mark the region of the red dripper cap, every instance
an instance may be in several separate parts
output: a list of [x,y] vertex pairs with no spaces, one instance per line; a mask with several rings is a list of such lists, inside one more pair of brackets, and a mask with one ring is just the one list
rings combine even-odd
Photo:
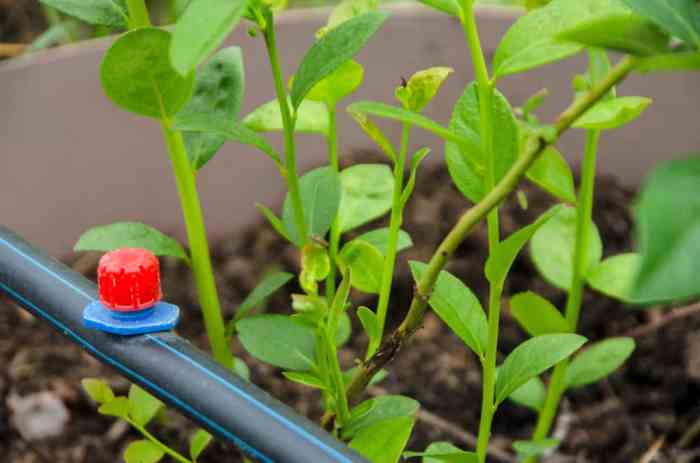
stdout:
[[159,262],[155,255],[147,250],[139,248],[123,248],[104,254],[98,263],[98,284],[100,301],[109,308],[116,311],[125,312],[139,311],[150,307],[159,302],[162,296],[160,281]]

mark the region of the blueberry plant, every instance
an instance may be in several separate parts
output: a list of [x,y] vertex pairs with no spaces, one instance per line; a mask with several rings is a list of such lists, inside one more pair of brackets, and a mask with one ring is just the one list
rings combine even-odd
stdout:
[[[699,295],[693,280],[698,248],[694,245],[699,204],[692,194],[700,176],[700,161],[693,159],[667,164],[653,174],[640,200],[638,211],[640,252],[603,257],[603,243],[592,217],[599,139],[637,118],[652,102],[649,98],[617,95],[617,86],[631,73],[700,70],[700,7],[695,0],[525,0],[528,13],[516,21],[501,40],[489,67],[482,48],[472,0],[420,0],[426,5],[459,20],[476,80],[467,83],[446,126],[421,114],[453,70],[442,65],[418,71],[394,89],[395,104],[356,100],[344,108],[385,156],[384,163],[355,164],[341,170],[336,121],[346,99],[363,83],[364,69],[354,58],[388,19],[375,0],[342,0],[292,75],[284,74],[274,20],[283,3],[272,0],[197,0],[173,2],[174,29],[153,27],[144,0],[42,0],[46,5],[93,24],[120,25],[128,29],[108,48],[101,66],[101,83],[108,98],[120,108],[159,121],[174,174],[187,233],[189,251],[171,238],[144,224],[121,222],[88,230],[74,249],[106,251],[123,246],[136,246],[184,260],[191,267],[212,352],[221,364],[245,376],[245,364],[231,355],[230,342],[239,341],[252,356],[282,369],[286,379],[320,390],[325,412],[321,425],[374,463],[395,463],[401,458],[422,457],[424,462],[486,462],[494,414],[506,399],[533,409],[539,416],[531,439],[513,444],[519,459],[532,462],[559,444],[549,433],[564,392],[593,383],[615,371],[634,351],[632,338],[611,338],[589,345],[577,331],[584,287],[628,303],[690,298]],[[197,189],[197,174],[227,141],[253,146],[272,161],[288,191],[280,212],[258,204],[259,210],[277,232],[296,247],[299,256],[298,293],[292,296],[290,315],[260,313],[267,296],[290,282],[294,275],[281,272],[268,274],[226,323],[220,307]],[[477,448],[465,451],[447,442],[437,442],[420,452],[405,451],[420,404],[408,397],[388,395],[362,400],[366,387],[387,375],[383,369],[418,329],[430,307],[478,359],[484,375]],[[431,150],[409,151],[412,130],[427,130],[444,143],[445,162],[454,183],[469,204],[427,262],[409,262],[416,286],[406,317],[394,332],[386,332],[387,313],[392,309],[392,282],[398,254],[413,243],[402,227],[403,212],[412,195],[421,163]],[[123,418],[146,437],[126,449],[126,462],[155,462],[167,455],[178,461],[195,461],[212,437],[202,431],[194,435],[190,457],[185,457],[154,438],[145,427],[163,405],[134,386],[127,397],[115,397],[105,382],[86,380],[84,385],[103,413]],[[588,54],[588,67],[572,81],[572,103],[551,123],[542,123],[534,113],[547,95],[542,90],[515,109],[497,86],[503,79],[582,53]],[[218,48],[234,27],[245,18],[251,37],[264,41],[274,84],[274,98],[241,118],[245,74],[240,48]],[[489,255],[483,270],[490,287],[485,308],[464,282],[444,270],[453,253],[482,219],[487,223]],[[501,232],[498,207],[526,177],[559,202],[531,224],[505,237]],[[566,292],[566,306],[559,308],[533,291],[511,295],[504,305],[504,291],[511,266],[528,242],[534,265],[548,283]],[[303,174],[297,168],[296,135],[306,131],[326,138],[328,163]],[[570,129],[586,132],[578,189],[569,166],[555,146],[560,136]],[[498,343],[501,312],[506,304],[528,337],[499,363]],[[368,340],[366,354],[351,368],[340,363],[337,350],[350,337],[352,315],[358,318]],[[397,147],[374,122],[386,118],[402,126]],[[375,307],[353,306],[352,289],[377,296]],[[280,154],[261,134],[282,131],[285,147]],[[351,233],[388,214],[389,226]],[[670,200],[678,213],[670,218],[667,212]],[[613,64],[608,51],[622,54]],[[541,376],[552,368],[546,386]]]

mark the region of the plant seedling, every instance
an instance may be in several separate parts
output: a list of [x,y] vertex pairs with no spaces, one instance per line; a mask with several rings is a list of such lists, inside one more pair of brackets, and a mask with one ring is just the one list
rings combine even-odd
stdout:
[[[386,158],[381,162],[343,166],[338,141],[339,108],[363,83],[365,72],[357,56],[390,17],[372,0],[342,0],[292,74],[281,69],[275,20],[282,3],[269,0],[191,0],[184,9],[172,8],[177,18],[173,31],[152,27],[144,0],[92,1],[42,0],[63,13],[94,24],[127,29],[107,50],[100,70],[104,92],[117,107],[159,121],[176,182],[188,239],[187,248],[143,223],[121,222],[88,230],[74,248],[107,252],[124,246],[145,248],[157,255],[183,259],[192,270],[212,351],[218,362],[245,375],[245,364],[233,357],[229,342],[236,339],[254,357],[281,369],[287,379],[319,390],[325,411],[321,425],[373,463],[396,463],[401,458],[421,457],[424,463],[451,461],[485,463],[495,412],[508,399],[536,411],[538,418],[532,438],[512,445],[520,460],[531,463],[560,444],[548,435],[562,396],[569,389],[584,387],[612,374],[634,352],[635,341],[620,336],[589,344],[577,331],[585,287],[630,304],[698,297],[693,277],[698,255],[694,242],[697,211],[693,197],[700,173],[697,159],[667,163],[652,174],[637,206],[639,252],[608,256],[592,217],[597,157],[601,135],[638,119],[652,102],[649,98],[617,95],[617,87],[631,73],[700,70],[700,5],[691,0],[527,0],[527,12],[507,30],[488,66],[482,47],[472,0],[419,0],[424,4],[460,21],[476,78],[465,87],[446,124],[422,114],[452,73],[448,63],[417,71],[394,90],[395,104],[359,100],[347,105],[347,112]],[[288,190],[280,211],[257,204],[269,224],[295,247],[299,257],[298,290],[290,300],[291,314],[260,314],[266,298],[296,277],[286,272],[268,273],[225,325],[211,265],[196,177],[227,140],[254,147],[271,160]],[[387,375],[384,368],[420,326],[429,307],[479,359],[484,384],[476,449],[463,450],[447,442],[434,442],[421,452],[405,452],[420,404],[409,397],[386,395],[362,401],[364,390]],[[405,318],[392,333],[385,332],[398,253],[414,244],[402,226],[404,211],[416,185],[420,166],[431,150],[426,147],[411,153],[410,136],[413,129],[427,130],[444,144],[445,161],[454,185],[470,204],[427,262],[409,262],[416,286]],[[163,405],[134,386],[127,397],[116,397],[104,382],[85,379],[85,390],[100,405],[99,412],[126,420],[146,438],[132,443],[123,455],[127,462],[153,463],[167,455],[179,462],[195,462],[212,437],[202,431],[193,435],[189,458],[169,448],[145,429]],[[500,80],[585,52],[590,60],[586,71],[574,78],[572,102],[551,125],[541,123],[535,113],[548,93],[542,90],[515,109],[498,87]],[[546,282],[567,293],[563,310],[531,290],[508,296],[510,312],[529,337],[498,362],[500,320],[510,269],[528,244],[533,263]],[[218,47],[243,18],[252,24],[250,35],[264,41],[274,86],[274,97],[243,117],[239,114],[244,96],[245,71],[240,49]],[[484,267],[489,296],[483,304],[462,280],[445,270],[449,259],[478,223],[486,219],[489,255]],[[532,223],[504,237],[498,207],[526,178],[548,193],[557,204]],[[325,138],[328,164],[299,173],[295,138],[302,132]],[[578,189],[569,164],[555,146],[560,136],[570,129],[585,130],[586,137]],[[366,353],[352,368],[342,364],[337,351],[347,342],[355,314],[368,341]],[[397,146],[375,123],[378,118],[401,123]],[[264,137],[271,130],[284,133],[284,151],[278,152]],[[355,307],[352,290],[377,296],[376,303]],[[388,214],[388,227],[369,225]],[[613,64],[607,51],[625,55]],[[552,368],[547,386],[540,377]]]

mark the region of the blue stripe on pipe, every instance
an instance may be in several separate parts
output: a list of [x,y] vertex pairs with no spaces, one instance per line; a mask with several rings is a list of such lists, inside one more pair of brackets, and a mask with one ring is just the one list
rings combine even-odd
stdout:
[[84,348],[115,368],[121,371],[135,380],[147,385],[151,388],[189,412],[198,419],[210,426],[229,438],[234,444],[238,446],[250,455],[261,460],[266,463],[274,463],[273,461],[245,442],[209,418],[203,415],[189,405],[159,386],[140,375],[115,359],[106,355],[97,349],[86,340],[74,332],[64,324],[44,310],[40,308],[0,281],[0,287],[24,304],[31,308],[41,316],[52,324],[64,334],[72,338]]
[[[152,335],[146,334],[146,338],[172,352],[227,388],[290,429],[301,437],[310,441],[340,462],[353,463],[349,458],[316,437],[305,429],[266,406],[244,391],[229,382],[224,378],[199,364],[193,359]],[[244,449],[249,449],[256,457],[268,462],[275,463],[236,436],[227,431],[174,396],[147,380],[116,360],[101,353],[88,342],[46,312],[36,306],[0,282],[1,285],[23,300],[49,320],[91,351],[111,364],[116,367],[160,391],[162,391],[175,402],[180,404],[194,415],[199,417],[217,429],[221,429],[223,434],[228,436],[235,444]],[[65,279],[57,273],[43,265],[35,259],[22,251],[6,240],[0,238],[0,241],[12,250],[26,259],[42,270],[89,299],[94,300],[92,296]]]

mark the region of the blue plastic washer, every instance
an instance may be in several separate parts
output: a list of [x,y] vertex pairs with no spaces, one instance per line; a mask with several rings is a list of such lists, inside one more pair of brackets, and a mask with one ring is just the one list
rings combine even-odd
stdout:
[[141,311],[130,313],[118,312],[111,310],[98,301],[94,301],[86,306],[83,313],[83,323],[88,328],[124,336],[129,336],[174,330],[179,320],[180,310],[176,305],[163,302],[159,302],[152,307]]

